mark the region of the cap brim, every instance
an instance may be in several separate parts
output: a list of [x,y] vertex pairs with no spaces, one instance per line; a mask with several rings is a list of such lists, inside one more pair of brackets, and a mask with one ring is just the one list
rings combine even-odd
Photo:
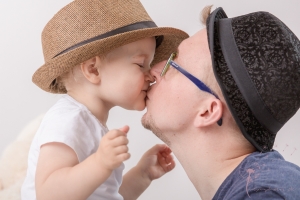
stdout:
[[209,47],[212,58],[213,58],[214,54],[214,40],[215,28],[215,24],[216,20],[226,18],[228,18],[222,7],[218,7],[220,8],[215,9],[209,16],[207,20],[207,29],[208,39]]

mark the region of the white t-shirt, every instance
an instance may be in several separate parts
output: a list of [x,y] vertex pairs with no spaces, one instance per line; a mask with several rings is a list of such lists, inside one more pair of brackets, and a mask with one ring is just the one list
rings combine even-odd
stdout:
[[[108,131],[108,129],[102,125],[96,117],[84,106],[68,95],[64,95],[45,115],[35,136],[32,142],[29,153],[27,174],[21,190],[22,200],[36,200],[35,183],[35,177],[37,162],[39,155],[41,145],[52,142],[58,142],[66,144],[74,150],[77,155],[79,163],[81,162],[89,156],[97,151],[101,139]],[[123,162],[120,167],[113,171],[111,175],[104,183],[100,185],[88,199],[89,200],[100,200],[104,199],[115,200],[123,200],[123,197],[118,192],[120,186],[122,181],[122,174],[124,167]],[[51,158],[49,158],[49,162],[51,162]]]

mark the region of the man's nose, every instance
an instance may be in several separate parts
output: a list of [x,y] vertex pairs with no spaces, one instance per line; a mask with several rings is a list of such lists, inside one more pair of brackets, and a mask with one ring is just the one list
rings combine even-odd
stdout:
[[156,81],[160,80],[161,77],[160,74],[166,62],[166,60],[162,61],[156,64],[151,68],[150,73],[154,79]]
[[146,72],[145,76],[145,80],[151,82],[149,83],[153,83],[155,80],[155,79],[150,72],[150,70]]

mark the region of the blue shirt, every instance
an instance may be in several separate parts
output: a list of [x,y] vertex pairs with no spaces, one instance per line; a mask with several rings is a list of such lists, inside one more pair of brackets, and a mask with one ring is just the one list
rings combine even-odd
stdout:
[[300,167],[294,164],[284,160],[284,159],[277,151],[273,150],[272,152],[265,153],[255,152],[246,157],[239,165],[225,180],[221,185],[212,200],[242,200],[246,199],[257,200],[280,200],[284,199],[289,200],[300,200]]

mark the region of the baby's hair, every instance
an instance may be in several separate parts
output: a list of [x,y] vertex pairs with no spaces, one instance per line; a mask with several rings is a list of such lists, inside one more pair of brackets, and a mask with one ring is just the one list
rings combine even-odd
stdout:
[[[59,93],[67,93],[66,82],[67,79],[71,74],[76,83],[77,82],[76,75],[75,77],[74,72],[75,68],[79,68],[79,67],[81,63],[77,65],[71,68],[72,69],[64,73],[60,76],[53,80],[50,86],[50,92],[53,91],[57,91]],[[99,59],[104,59],[106,58],[106,54],[102,54],[104,55],[99,55],[97,56],[101,58]]]
[[[51,85],[51,89],[50,87],[51,91],[53,89],[59,93],[67,93],[67,90],[66,89],[64,80],[65,80],[69,72],[70,71],[66,72],[60,76],[53,80],[52,84]],[[73,68],[70,70],[73,71]]]
[[[63,83],[61,76],[58,77],[52,81],[52,83],[50,85],[50,92],[57,93],[67,93],[67,91]],[[54,91],[56,92],[53,92]]]

